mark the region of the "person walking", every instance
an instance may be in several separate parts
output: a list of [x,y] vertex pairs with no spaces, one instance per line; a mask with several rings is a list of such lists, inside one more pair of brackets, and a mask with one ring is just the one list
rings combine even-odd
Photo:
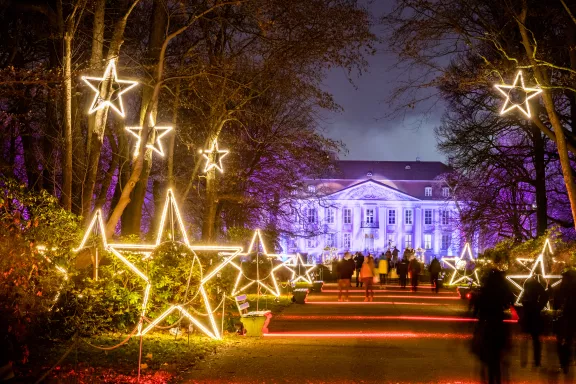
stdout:
[[385,256],[388,262],[389,268],[393,268],[395,266],[392,259],[392,252],[388,249],[385,254]]
[[391,253],[392,253],[392,258],[394,265],[396,265],[398,261],[399,251],[396,247],[395,245],[394,247]]
[[576,331],[576,270],[569,269],[562,274],[562,279],[557,292],[554,298],[554,306],[560,309],[561,314],[558,319],[557,336],[557,348],[562,369],[566,375],[569,373],[569,368],[572,358],[574,338]]
[[[543,285],[541,276],[536,274],[525,281],[523,294],[521,300],[522,306],[522,310],[520,318],[520,323],[522,331],[530,335],[533,343],[533,350],[534,366],[539,367],[541,363],[541,343],[540,338],[543,328],[543,321],[541,312],[545,307],[548,301],[548,295]],[[528,346],[527,348],[528,340],[523,338],[521,348],[521,366],[525,367],[527,364]]]
[[418,284],[419,276],[421,269],[420,263],[417,258],[413,257],[410,261],[408,269],[411,277],[411,290],[416,293]]
[[338,297],[338,301],[342,301],[342,293],[344,290],[344,301],[349,301],[349,288],[351,284],[351,279],[355,269],[355,263],[351,256],[350,252],[346,252],[343,259],[339,261],[337,270],[338,278],[338,286],[339,290]]
[[429,268],[431,285],[432,285],[432,290],[436,292],[437,294],[439,291],[439,275],[441,271],[441,266],[439,260],[435,257],[434,257],[430,264]]
[[389,266],[387,258],[382,255],[382,256],[379,261],[378,265],[378,269],[380,277],[380,286],[381,288],[384,283],[384,285],[386,284],[386,280],[389,268]]
[[403,258],[397,265],[397,273],[399,277],[400,286],[403,288],[406,288],[408,269],[408,264],[407,260]]
[[365,286],[365,302],[372,301],[374,296],[373,286],[374,274],[374,260],[372,256],[368,256],[364,262],[361,268],[360,273],[361,279]]
[[362,283],[360,277],[360,271],[364,262],[364,257],[361,252],[357,252],[353,259],[355,263],[356,279],[356,287],[362,287]]

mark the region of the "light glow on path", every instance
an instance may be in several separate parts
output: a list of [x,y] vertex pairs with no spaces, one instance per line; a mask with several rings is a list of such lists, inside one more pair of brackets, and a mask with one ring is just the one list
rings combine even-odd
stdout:
[[265,337],[279,337],[302,338],[380,338],[403,339],[421,339],[425,338],[432,339],[469,339],[473,336],[470,334],[446,333],[426,333],[412,332],[408,331],[404,332],[400,331],[401,332],[347,332],[343,333],[335,332],[326,333],[320,332],[288,332],[266,333],[262,335]]
[[[312,315],[308,316],[304,315],[279,315],[276,321],[287,320],[309,320],[313,321],[336,320],[344,321],[349,320],[396,320],[419,321],[455,322],[477,322],[479,319],[448,316],[395,316],[377,315],[373,316],[353,315]],[[516,323],[519,321],[510,319],[503,322],[512,323]]]
[[429,306],[448,306],[449,304],[426,303],[414,302],[396,302],[392,301],[380,302],[370,302],[358,301],[354,302],[350,301],[350,302],[326,301],[306,301],[306,304],[317,305],[406,305]]

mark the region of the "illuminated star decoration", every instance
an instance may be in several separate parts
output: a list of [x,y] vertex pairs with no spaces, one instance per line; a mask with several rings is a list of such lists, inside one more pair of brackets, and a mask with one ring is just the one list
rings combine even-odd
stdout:
[[[83,238],[79,246],[75,249],[73,249],[74,252],[78,252],[87,246],[86,244],[91,234],[98,233],[101,237],[102,245],[116,257],[141,279],[146,283],[141,309],[141,320],[145,314],[149,293],[151,288],[151,284],[147,276],[143,273],[132,263],[127,259],[115,248],[116,244],[108,244],[105,232],[105,228],[102,216],[102,212],[99,208],[95,213]],[[140,333],[142,326],[142,321],[140,321],[138,325],[138,332]]]
[[208,150],[200,150],[200,153],[204,156],[206,160],[206,164],[203,172],[207,172],[213,168],[218,169],[221,173],[225,172],[223,170],[222,159],[230,152],[226,150],[220,150],[218,147],[217,140],[213,140],[212,147]]
[[[68,279],[68,273],[66,269],[60,266],[55,264],[46,254],[47,248],[43,245],[38,245],[36,248],[39,254],[41,254],[46,261],[50,264],[53,264],[55,268],[59,273],[63,275],[63,280],[60,285],[58,290],[53,300],[53,304],[49,309],[50,312],[58,300],[59,296],[60,298],[61,291],[65,283]],[[52,251],[56,250],[52,247]]]
[[[145,145],[147,148],[151,149],[158,154],[163,157],[164,155],[164,151],[160,139],[172,131],[173,127],[169,126],[156,126],[151,113],[150,113],[149,118],[150,123],[149,124],[150,128],[156,131],[155,139],[154,143]],[[136,145],[135,146],[134,157],[138,156],[140,146],[141,138],[141,134],[143,127],[126,127],[125,129],[137,139]]]
[[[531,270],[531,267],[528,265],[534,262],[534,260],[530,258],[522,258],[518,257],[520,258],[516,258],[516,262],[529,271]],[[546,256],[546,251],[548,251],[550,255],[553,255],[553,252],[550,241],[548,238],[546,238],[541,254]]]
[[300,254],[299,253],[293,256],[290,261],[284,264],[285,267],[292,271],[291,283],[295,283],[301,280],[309,284],[313,284],[312,278],[309,274],[316,268],[316,264],[304,263]]
[[[517,297],[515,305],[521,305],[521,299],[523,295],[524,291],[524,287],[525,282],[533,276],[538,267],[540,267],[540,274],[546,281],[547,285],[550,284],[550,280],[557,280],[549,286],[553,287],[561,283],[562,275],[547,275],[545,271],[544,262],[544,255],[540,254],[537,258],[533,265],[533,266],[528,275],[510,275],[506,277],[514,286],[520,290],[520,292]],[[514,280],[523,280],[521,285]]]
[[[256,279],[250,279],[245,275],[241,265],[233,261],[230,263],[239,271],[232,292],[232,297],[243,291],[254,284],[256,284],[263,288],[272,295],[278,297],[280,296],[280,292],[274,273],[278,269],[285,265],[285,262],[273,267],[268,275],[262,278],[259,275],[259,269],[257,269],[258,275]],[[262,246],[263,255],[269,258],[280,258],[281,254],[272,254],[267,252],[259,228],[254,233],[248,251],[240,255],[248,255],[256,251],[256,262],[259,263],[259,245]],[[240,283],[244,280],[249,280],[248,284],[240,286]],[[258,238],[258,244],[254,251],[254,246]]]
[[[102,78],[82,76],[82,80],[95,92],[95,95],[88,112],[89,115],[107,106],[111,108],[122,117],[126,117],[122,100],[122,95],[134,87],[139,83],[135,81],[123,80],[118,79],[116,67],[115,59],[111,59],[102,77]],[[103,86],[109,83],[109,89],[107,89]]]
[[448,284],[449,286],[454,285],[460,282],[469,278],[472,278],[472,285],[480,285],[480,281],[475,268],[473,274],[473,278],[465,273],[467,272],[466,266],[467,260],[475,261],[474,257],[473,257],[469,243],[466,243],[464,247],[463,251],[460,257],[442,258],[442,261],[454,270],[454,271]]
[[[495,85],[499,92],[505,96],[505,101],[500,113],[502,115],[510,111],[515,108],[521,111],[526,117],[530,118],[531,116],[529,102],[530,99],[536,96],[542,92],[542,89],[538,88],[528,88],[525,86],[522,71],[518,71],[513,84],[511,85]],[[519,90],[520,86],[518,84],[519,80],[521,84],[521,91],[525,94],[524,100],[517,104],[515,101],[511,100],[511,95],[510,95],[513,90]],[[525,107],[521,106],[525,103]]]
[[[139,329],[138,335],[144,335],[151,330],[174,311],[178,311],[187,318],[204,333],[215,340],[221,338],[219,328],[216,324],[213,316],[211,306],[205,290],[204,285],[235,257],[242,251],[242,247],[226,246],[191,246],[185,228],[181,215],[172,190],[168,189],[155,244],[110,244],[109,248],[114,254],[119,255],[121,251],[140,252],[146,254],[150,254],[159,246],[163,243],[164,231],[167,228],[170,234],[169,241],[177,241],[189,248],[196,257],[195,250],[212,251],[214,250],[226,252],[228,256],[206,276],[202,277],[198,289],[204,305],[206,309],[209,322],[208,328],[186,309],[189,303],[174,303],[155,319],[143,330]],[[145,301],[143,307],[143,318],[145,314],[145,305],[149,299],[150,295],[155,294],[147,289],[145,296]],[[180,238],[176,240],[176,231],[180,234]]]

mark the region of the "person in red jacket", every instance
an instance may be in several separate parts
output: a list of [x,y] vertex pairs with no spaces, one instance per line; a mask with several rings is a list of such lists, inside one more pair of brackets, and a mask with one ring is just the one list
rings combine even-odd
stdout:
[[355,263],[351,256],[350,252],[346,252],[343,259],[339,262],[337,266],[338,284],[339,292],[338,297],[338,301],[342,301],[342,294],[343,290],[345,291],[344,296],[344,301],[349,301],[349,288],[351,283],[351,279],[355,269]]

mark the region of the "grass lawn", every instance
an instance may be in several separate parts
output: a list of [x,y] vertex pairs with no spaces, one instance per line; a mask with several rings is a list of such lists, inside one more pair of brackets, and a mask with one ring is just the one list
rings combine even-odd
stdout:
[[[44,383],[136,383],[140,337],[133,337],[127,343],[113,350],[106,351],[95,348],[80,340],[70,349],[73,344],[71,341],[48,345],[38,345],[30,348],[30,362],[22,367],[17,367],[19,379],[14,383],[30,383],[35,381],[53,366],[69,348],[71,352],[48,376]],[[234,332],[233,324],[239,321],[239,315],[234,301],[229,301],[226,307],[228,330],[221,340],[213,340],[199,333],[183,334],[176,337],[167,331],[158,331],[144,336],[142,351],[142,367],[140,383],[168,383],[187,371],[199,361],[208,358],[218,358],[214,354],[221,348],[250,341]],[[280,313],[285,307],[291,304],[291,296],[281,296],[277,303],[272,296],[264,296],[248,295],[251,310],[256,310],[257,302],[259,310],[269,309],[275,314]],[[106,334],[85,340],[91,344],[103,347],[115,346],[128,335],[116,334]]]

